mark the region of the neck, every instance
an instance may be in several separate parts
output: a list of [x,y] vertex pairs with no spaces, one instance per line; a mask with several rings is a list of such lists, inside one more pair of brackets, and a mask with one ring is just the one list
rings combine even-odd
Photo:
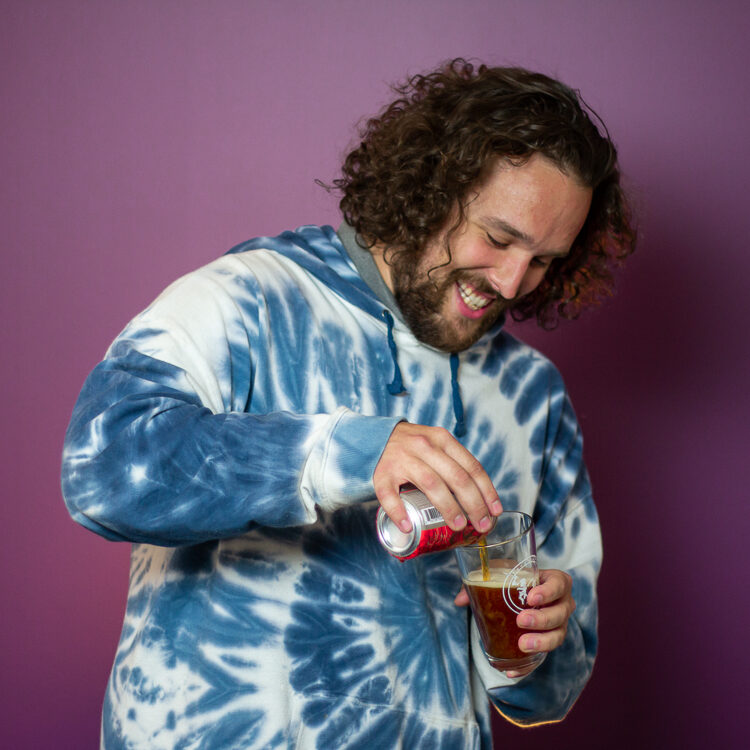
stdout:
[[380,245],[374,245],[370,251],[377,268],[384,282],[392,294],[394,293],[394,288],[392,276],[392,267],[385,261],[385,248]]

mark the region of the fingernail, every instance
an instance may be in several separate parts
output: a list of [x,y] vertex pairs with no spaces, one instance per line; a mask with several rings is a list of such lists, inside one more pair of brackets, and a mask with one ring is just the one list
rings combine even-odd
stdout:
[[524,639],[523,645],[522,645],[521,649],[526,652],[532,652],[537,650],[539,643],[538,639],[534,638]]
[[458,529],[463,529],[466,524],[466,520],[463,515],[459,514],[454,519],[454,526]]
[[406,533],[410,533],[412,529],[412,526],[409,520],[405,519],[399,523],[399,525],[402,531]]
[[491,521],[489,516],[485,516],[480,520],[479,525],[479,530],[484,532],[489,530],[491,526]]
[[528,614],[524,614],[519,617],[519,626],[525,628],[530,628],[534,626],[534,617]]
[[491,504],[491,510],[493,514],[499,515],[502,511],[502,506],[501,502],[499,500],[495,501]]

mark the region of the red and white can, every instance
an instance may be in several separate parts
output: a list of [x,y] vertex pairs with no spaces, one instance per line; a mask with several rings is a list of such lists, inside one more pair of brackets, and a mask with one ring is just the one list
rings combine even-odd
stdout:
[[[376,517],[376,526],[378,538],[382,546],[393,556],[402,561],[424,554],[452,549],[459,546],[475,542],[489,532],[478,532],[469,521],[461,531],[455,531],[447,525],[442,515],[421,491],[415,488],[401,489],[400,495],[412,525],[411,532],[403,532],[380,507]],[[496,519],[492,518],[493,528]]]

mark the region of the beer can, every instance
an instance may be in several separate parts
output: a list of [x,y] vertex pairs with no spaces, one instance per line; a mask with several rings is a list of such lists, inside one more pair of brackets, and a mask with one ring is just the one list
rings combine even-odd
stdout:
[[[393,556],[402,561],[424,554],[452,549],[461,545],[474,543],[488,532],[478,532],[469,521],[461,531],[455,531],[447,525],[442,515],[421,491],[415,488],[401,489],[400,495],[412,525],[411,532],[403,532],[380,507],[376,517],[376,526],[378,538],[382,546]],[[492,517],[493,527],[496,519]]]

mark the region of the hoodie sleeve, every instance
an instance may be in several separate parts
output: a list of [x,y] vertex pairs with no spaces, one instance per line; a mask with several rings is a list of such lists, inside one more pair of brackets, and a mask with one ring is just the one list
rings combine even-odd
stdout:
[[473,657],[475,668],[495,708],[510,722],[525,726],[562,720],[576,701],[592,672],[597,646],[597,615],[596,582],[602,559],[601,536],[588,475],[582,457],[582,441],[579,427],[569,399],[564,395],[557,408],[550,411],[541,461],[541,480],[534,516],[539,569],[559,569],[569,573],[573,580],[573,597],[577,606],[569,621],[565,640],[559,648],[548,654],[544,662],[527,677],[512,680],[490,667],[474,635]]
[[[317,504],[329,510],[343,503],[372,499],[371,473],[398,419],[361,416],[344,408],[332,408],[328,413],[300,414],[294,409],[263,408],[273,398],[254,389],[256,368],[269,366],[261,318],[268,313],[262,292],[242,261],[228,256],[176,282],[124,330],[83,385],[66,434],[62,466],[62,492],[73,519],[108,539],[174,546],[246,533],[253,525],[288,526],[315,522]],[[357,470],[349,475],[347,498],[328,502],[325,485],[341,486],[339,474],[355,465]],[[288,369],[299,365],[293,361],[285,362]]]

